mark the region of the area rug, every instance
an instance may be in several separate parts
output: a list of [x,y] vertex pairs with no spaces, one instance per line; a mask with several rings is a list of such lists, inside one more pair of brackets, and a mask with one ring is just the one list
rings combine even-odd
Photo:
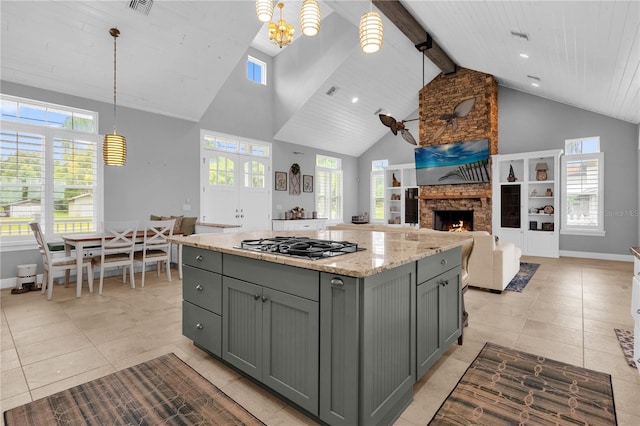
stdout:
[[532,263],[520,262],[520,270],[510,282],[505,289],[506,290],[518,292],[522,292],[525,287],[529,282],[537,270],[540,265],[536,263]]
[[622,350],[627,362],[631,367],[636,368],[636,365],[634,361],[634,337],[633,332],[626,330],[615,328],[614,327],[614,331],[617,337]]
[[172,353],[106,376],[4,412],[4,421],[7,426],[20,425],[104,425],[108,424],[139,425],[265,425]]
[[428,425],[579,425],[617,425],[610,375],[500,346],[487,342],[481,351],[436,413]]

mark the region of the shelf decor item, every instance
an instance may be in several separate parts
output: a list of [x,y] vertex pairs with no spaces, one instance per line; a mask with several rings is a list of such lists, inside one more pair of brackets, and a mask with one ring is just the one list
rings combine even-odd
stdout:
[[545,162],[540,162],[542,163],[537,163],[535,167],[536,173],[536,180],[541,181],[546,181],[548,177],[547,173],[548,167],[547,163]]
[[517,179],[514,172],[513,167],[514,166],[510,165],[509,172],[507,179],[508,182],[515,182]]
[[544,213],[547,214],[553,214],[554,212],[554,207],[551,205],[546,205],[544,208]]

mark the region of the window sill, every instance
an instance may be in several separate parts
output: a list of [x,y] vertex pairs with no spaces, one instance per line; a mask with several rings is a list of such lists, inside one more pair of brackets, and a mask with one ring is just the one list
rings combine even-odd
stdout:
[[37,244],[33,241],[3,241],[0,245],[0,252],[8,252],[30,250],[37,250],[38,248]]
[[565,229],[561,229],[560,234],[563,235],[589,236],[597,236],[602,237],[606,235],[606,232],[603,230],[583,230]]

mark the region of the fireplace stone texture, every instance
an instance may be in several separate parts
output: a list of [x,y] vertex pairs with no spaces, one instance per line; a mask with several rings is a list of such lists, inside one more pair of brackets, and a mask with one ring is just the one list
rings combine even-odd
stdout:
[[[482,139],[488,139],[490,155],[498,154],[498,84],[492,75],[460,67],[454,74],[447,75],[441,74],[420,90],[419,97],[419,146],[427,146]],[[424,186],[419,186],[420,210],[420,228],[433,228],[433,210],[474,210],[474,229],[492,232],[492,187],[490,183]],[[475,97],[475,105],[466,117],[457,119],[458,129],[454,131],[450,124],[437,139],[433,140],[433,135],[441,128],[445,121],[441,119],[442,114],[451,114],[458,102],[471,97]]]

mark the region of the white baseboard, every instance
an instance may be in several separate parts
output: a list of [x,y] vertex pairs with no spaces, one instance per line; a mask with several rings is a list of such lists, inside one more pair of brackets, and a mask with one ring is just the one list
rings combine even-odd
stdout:
[[584,252],[580,251],[572,251],[560,250],[559,254],[562,257],[568,257],[583,258],[603,260],[622,261],[629,262],[633,262],[633,256],[629,254],[629,255],[616,254],[604,253]]

